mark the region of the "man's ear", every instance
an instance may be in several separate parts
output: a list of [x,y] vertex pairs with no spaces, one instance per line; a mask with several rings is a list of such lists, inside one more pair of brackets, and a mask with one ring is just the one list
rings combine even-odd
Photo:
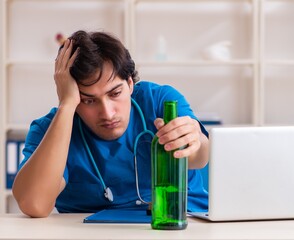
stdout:
[[130,94],[134,93],[133,92],[134,83],[132,78],[133,77],[129,76],[127,82],[129,86],[130,90]]

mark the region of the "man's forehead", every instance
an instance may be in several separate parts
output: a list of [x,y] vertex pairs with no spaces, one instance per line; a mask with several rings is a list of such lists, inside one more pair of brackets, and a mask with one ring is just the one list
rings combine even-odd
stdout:
[[83,86],[79,86],[79,91],[81,95],[84,95],[90,97],[98,97],[96,96],[107,94],[113,91],[114,91],[124,85],[124,80],[122,80],[119,78],[114,78],[113,80],[109,81],[108,81],[104,84],[99,84],[99,81],[96,83],[92,85],[87,87]]

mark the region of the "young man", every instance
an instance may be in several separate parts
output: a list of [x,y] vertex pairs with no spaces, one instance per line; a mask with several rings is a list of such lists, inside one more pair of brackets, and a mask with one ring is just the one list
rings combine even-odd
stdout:
[[[26,214],[33,217],[47,217],[55,206],[60,213],[73,212],[94,212],[107,208],[126,208],[147,207],[142,202],[151,200],[151,170],[150,145],[152,138],[151,132],[157,135],[167,151],[173,150],[186,145],[187,147],[174,153],[176,158],[188,157],[189,172],[188,179],[188,211],[202,211],[207,210],[207,192],[203,189],[201,175],[198,169],[204,167],[208,161],[208,143],[207,132],[195,116],[183,96],[171,86],[161,86],[148,82],[138,82],[139,78],[133,61],[128,51],[119,40],[109,34],[98,32],[89,33],[82,31],[77,31],[63,45],[56,59],[54,76],[59,100],[59,108],[54,108],[45,116],[32,122],[26,141],[24,152],[25,158],[22,162],[13,186],[13,194],[21,210]],[[163,113],[163,104],[164,100],[177,100],[179,117],[165,125],[162,119]],[[134,158],[134,144],[139,134],[144,131],[144,123],[150,132],[139,138],[135,165]]]

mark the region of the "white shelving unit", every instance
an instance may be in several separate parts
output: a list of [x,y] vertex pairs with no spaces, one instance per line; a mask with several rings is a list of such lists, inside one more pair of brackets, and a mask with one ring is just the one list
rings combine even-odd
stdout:
[[[152,0],[137,0],[133,6],[131,39],[134,55],[139,66],[139,71],[146,80],[151,79],[163,84],[171,84],[185,94],[195,111],[201,115],[209,112],[217,115],[226,125],[250,125],[259,123],[259,113],[258,74],[258,1],[236,0],[215,1],[185,0],[181,1],[169,0],[156,1]],[[162,48],[162,38],[165,42]],[[229,44],[227,48],[224,43]]]
[[10,211],[11,191],[5,189],[5,144],[10,135],[10,130],[22,132],[27,130],[31,121],[47,113],[51,107],[58,104],[53,80],[54,62],[58,46],[54,36],[61,31],[66,37],[76,30],[83,29],[90,31],[103,30],[114,33],[124,42],[137,64],[141,79],[175,86],[186,96],[195,112],[200,116],[213,114],[220,118],[224,125],[239,125],[290,124],[294,123],[294,112],[289,111],[290,105],[294,98],[291,92],[294,60],[293,42],[294,34],[289,23],[293,21],[294,0],[87,0],[83,1],[73,0],[1,0],[1,8],[1,82],[0,156],[0,213]]
[[260,4],[261,12],[260,20],[261,18],[260,57],[260,77],[261,85],[260,89],[261,99],[261,123],[268,125],[292,125],[294,122],[294,111],[292,111],[292,104],[294,101],[293,89],[294,91],[294,44],[294,32],[291,24],[294,20],[294,0],[288,0],[279,1],[275,0],[261,0]]
[[[0,136],[0,213],[2,213],[6,212],[6,201],[7,197],[6,188],[6,173],[5,154],[6,130],[5,132],[6,126],[6,121],[5,123],[6,117],[6,97],[5,93],[6,85],[6,81],[5,79],[6,75],[4,69],[4,56],[1,56],[0,61],[1,70],[0,81]],[[0,20],[1,28],[4,24],[5,12],[4,6],[4,2],[2,0],[1,4],[1,8],[0,10],[2,18]],[[4,34],[4,30],[3,28],[0,32],[0,36],[1,52],[2,52],[5,45]]]
[[54,70],[54,61],[59,46],[55,38],[57,33],[61,33],[68,36],[75,31],[81,29],[90,31],[103,30],[111,32],[128,44],[128,3],[123,0],[86,0],[82,1],[74,0],[1,0],[1,32],[2,36],[1,53],[1,126],[0,128],[1,132],[0,141],[1,145],[0,168],[1,183],[0,188],[0,214],[14,209],[11,191],[6,189],[5,162],[5,143],[10,137],[10,131],[22,133],[27,130],[32,120],[46,114],[53,106],[57,106],[58,102],[53,78]]

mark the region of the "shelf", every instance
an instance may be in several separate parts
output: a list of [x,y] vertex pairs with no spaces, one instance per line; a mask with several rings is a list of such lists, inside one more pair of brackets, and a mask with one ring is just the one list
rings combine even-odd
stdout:
[[5,197],[9,197],[13,195],[12,192],[12,190],[10,189],[6,189],[4,192]]
[[288,60],[278,59],[274,59],[272,60],[266,60],[265,59],[264,64],[269,65],[284,65],[293,66],[294,64],[294,60]]
[[[175,2],[179,2],[179,0],[132,0],[136,3],[149,2],[154,3],[158,3]],[[218,3],[221,1],[217,0],[181,0],[181,3],[189,3],[194,2],[192,3],[199,2],[218,2]],[[251,2],[256,0],[222,0],[221,2]],[[275,1],[279,1],[281,0],[277,0]],[[291,0],[287,0],[289,1]]]
[[20,131],[28,131],[29,127],[29,124],[7,124],[5,131],[7,132],[11,130]]
[[54,63],[59,46],[55,38],[57,33],[61,33],[66,37],[70,36],[72,32],[82,29],[87,31],[102,30],[107,30],[112,32],[117,36],[124,39],[125,19],[126,5],[124,0],[85,0],[81,1],[73,0],[59,1],[43,0],[39,1],[33,0],[6,0],[4,5],[6,12],[6,18],[3,24],[9,33],[6,37],[7,45],[5,49],[5,53],[8,59],[35,59],[51,59]]
[[[241,60],[236,59],[236,60],[223,61],[219,60],[213,61],[206,60],[184,61],[153,61],[137,62],[138,67],[139,66],[150,66],[154,67],[171,66],[171,67],[176,66],[203,66],[224,65],[252,65],[256,62],[252,59],[239,59]],[[54,65],[54,61],[37,60],[31,61],[33,60],[11,60],[6,63],[7,66],[18,65],[31,66],[29,65],[46,66],[50,66],[50,67]],[[292,64],[294,64],[294,61],[288,61]]]
[[292,23],[294,21],[294,17],[293,13],[294,9],[294,0],[279,0],[281,1],[273,0],[261,0],[263,11],[262,19],[263,23],[262,27],[263,27],[262,31],[264,40],[264,56],[265,60],[275,59],[284,61],[286,59],[290,61],[294,58],[294,47],[293,43],[294,39]]
[[141,67],[172,67],[176,66],[183,67],[188,66],[186,67],[193,66],[215,66],[219,65],[223,66],[236,65],[251,65],[255,64],[254,60],[252,59],[245,59],[244,60],[240,60],[220,61],[208,61],[204,60],[186,61],[157,61],[141,62],[137,62],[137,65]]
[[54,60],[50,61],[46,60],[8,60],[6,63],[6,64],[8,67],[16,65],[25,65],[42,66],[54,66],[55,61]]
[[[213,61],[220,58],[232,61],[242,59],[253,59],[256,42],[255,30],[256,31],[255,17],[256,11],[254,1],[241,0],[239,1],[184,1],[184,4],[179,4],[175,1],[140,1],[134,6],[133,25],[133,33],[132,37],[134,44],[133,48],[134,55],[137,62],[152,62],[157,59],[165,59],[174,62],[174,58],[181,63],[182,59],[189,64],[195,60],[195,64],[206,64],[202,59],[212,60],[213,62],[223,64],[218,61]],[[150,28],[152,25],[152,35],[145,30]]]

